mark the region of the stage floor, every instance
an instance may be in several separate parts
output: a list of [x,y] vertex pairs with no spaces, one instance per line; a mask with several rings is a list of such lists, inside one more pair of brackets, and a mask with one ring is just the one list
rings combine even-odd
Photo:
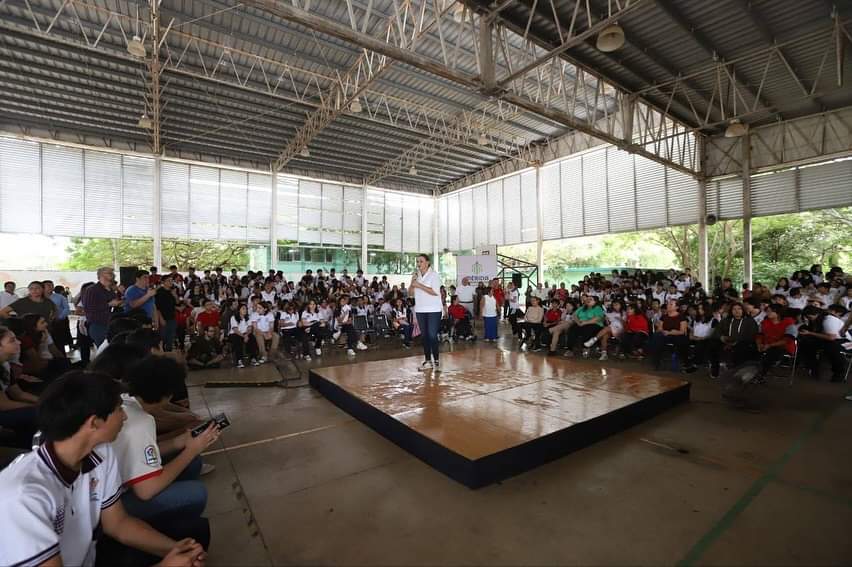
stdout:
[[313,369],[309,372],[311,385],[338,406],[411,453],[452,478],[474,489],[536,467],[629,427],[689,399],[689,383],[676,377],[659,377],[581,361],[484,348],[442,354],[440,372],[418,370],[423,356]]

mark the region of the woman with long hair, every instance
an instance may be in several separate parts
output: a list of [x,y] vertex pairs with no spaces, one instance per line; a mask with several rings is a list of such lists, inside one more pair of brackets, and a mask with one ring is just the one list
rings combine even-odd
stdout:
[[0,427],[13,431],[15,435],[11,445],[22,448],[30,447],[32,437],[37,429],[37,423],[36,396],[21,389],[10,372],[9,362],[20,354],[20,343],[14,333],[6,327],[0,326]]
[[22,317],[21,352],[20,359],[24,373],[46,381],[50,381],[71,368],[71,363],[66,357],[54,344],[48,332],[48,324],[46,319],[38,314],[30,313]]
[[301,330],[302,352],[303,356],[307,361],[311,359],[309,347],[309,340],[314,339],[314,351],[316,356],[322,356],[322,349],[323,341],[331,334],[325,321],[321,320],[317,307],[317,303],[313,300],[309,300],[299,319],[299,327]]
[[408,288],[413,291],[415,302],[414,307],[423,345],[424,360],[419,367],[423,370],[432,369],[440,371],[438,332],[439,332],[443,307],[440,293],[441,283],[439,275],[432,269],[429,255],[421,254],[416,258],[417,268],[413,274]]
[[253,366],[258,366],[257,355],[258,349],[248,311],[246,304],[240,304],[237,311],[230,317],[230,331],[229,338],[234,364],[238,368],[244,368],[244,364],[243,359],[248,355]]

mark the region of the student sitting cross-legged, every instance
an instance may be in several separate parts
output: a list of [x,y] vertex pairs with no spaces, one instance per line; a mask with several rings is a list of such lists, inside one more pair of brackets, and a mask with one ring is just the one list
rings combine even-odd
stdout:
[[39,423],[43,442],[37,449],[20,457],[0,473],[0,506],[4,519],[0,524],[0,565],[94,565],[100,551],[99,538],[107,536],[117,543],[97,559],[99,564],[108,565],[152,564],[162,557],[165,564],[202,565],[205,557],[203,546],[194,540],[184,538],[183,526],[177,526],[167,535],[154,529],[148,524],[127,514],[121,502],[122,482],[119,465],[111,444],[120,432],[125,418],[120,393],[120,385],[107,375],[75,371],[62,375],[44,391],[39,408]]

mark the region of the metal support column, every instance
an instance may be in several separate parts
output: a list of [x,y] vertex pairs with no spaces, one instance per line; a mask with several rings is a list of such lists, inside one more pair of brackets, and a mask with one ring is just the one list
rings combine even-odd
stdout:
[[536,215],[537,229],[536,233],[537,241],[537,283],[543,282],[544,270],[543,235],[543,213],[541,185],[540,165],[536,164],[535,169],[536,197],[537,207]]
[[367,267],[369,258],[368,245],[368,220],[367,216],[368,208],[368,190],[366,185],[362,185],[361,216],[361,244],[360,267],[366,278],[368,271]]
[[269,252],[270,264],[269,269],[278,270],[279,257],[278,252],[278,237],[277,230],[278,208],[279,204],[278,199],[277,183],[278,177],[277,173],[273,169],[272,174],[270,224],[269,238],[270,254]]
[[162,235],[161,212],[161,159],[158,154],[154,160],[153,189],[152,217],[153,241],[153,265],[157,267],[160,273],[166,273],[167,271],[162,264]]
[[698,211],[699,215],[698,224],[699,231],[698,252],[698,259],[699,263],[697,276],[706,292],[710,292],[709,255],[707,228],[706,220],[707,214],[707,183],[705,175],[706,156],[705,151],[705,139],[700,135],[697,140],[697,150],[699,153],[699,161],[701,169],[701,176],[699,180],[699,202]]
[[440,211],[439,202],[440,191],[436,188],[433,192],[433,207],[432,230],[432,266],[439,274],[441,273],[439,241],[439,209]]
[[752,285],[753,270],[752,261],[752,234],[751,219],[752,215],[750,173],[751,167],[750,134],[746,133],[741,140],[742,148],[742,188],[743,210],[743,282]]

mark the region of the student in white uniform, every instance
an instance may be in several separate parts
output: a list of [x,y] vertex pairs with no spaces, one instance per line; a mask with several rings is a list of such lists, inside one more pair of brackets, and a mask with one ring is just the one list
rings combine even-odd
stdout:
[[279,314],[278,331],[285,345],[285,350],[290,352],[290,346],[300,340],[299,319],[299,315],[295,310],[295,304],[292,301],[285,306],[285,310]]
[[254,336],[253,329],[248,311],[248,307],[244,304],[240,304],[237,313],[231,317],[229,324],[230,328],[229,340],[231,345],[231,349],[235,367],[240,368],[244,368],[244,364],[243,360],[247,355],[251,357],[251,364],[255,366],[259,365],[256,359],[257,355],[257,343]]
[[441,283],[439,275],[432,269],[429,256],[421,253],[417,258],[417,269],[413,275],[408,289],[414,292],[415,302],[414,307],[422,340],[425,360],[421,365],[421,369],[429,369],[440,370],[438,333],[440,329],[443,307],[441,299]]
[[301,330],[302,350],[303,357],[307,360],[311,360],[309,345],[309,340],[314,339],[314,351],[317,357],[322,356],[322,349],[323,342],[330,334],[328,328],[327,323],[321,319],[318,311],[316,301],[310,300],[301,315],[299,322],[299,326]]
[[[166,557],[166,564],[203,562],[205,554],[202,545],[192,540],[174,541],[184,536],[178,533],[166,535],[155,530],[146,523],[128,515],[121,503],[122,481],[117,460],[110,444],[116,439],[125,418],[121,405],[120,387],[110,376],[76,371],[64,375],[48,387],[42,395],[39,418],[43,442],[37,449],[20,457],[0,473],[0,506],[6,519],[0,530],[0,565],[94,565],[97,552],[103,564],[124,565],[132,558],[138,562],[142,551],[149,564]],[[122,541],[123,545],[97,539],[101,532],[113,540]]]
[[[269,357],[278,350],[279,336],[275,329],[275,315],[271,311],[271,304],[265,301],[258,303],[252,318],[252,323],[260,357],[259,361],[261,364],[266,362]],[[270,344],[269,352],[267,352],[266,343],[268,340]]]

